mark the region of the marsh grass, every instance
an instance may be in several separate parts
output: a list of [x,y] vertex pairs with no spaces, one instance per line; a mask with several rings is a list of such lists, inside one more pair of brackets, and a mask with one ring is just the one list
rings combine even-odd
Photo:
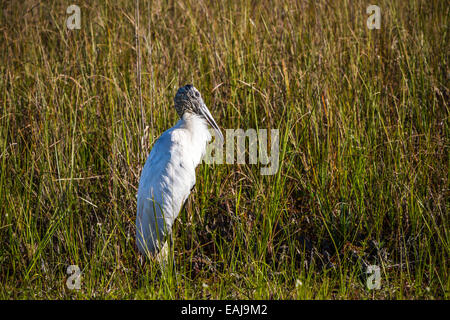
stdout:
[[[140,298],[163,299],[207,298],[224,299],[449,299],[449,212],[448,29],[449,5],[444,1],[378,1],[382,15],[381,30],[368,30],[366,25],[368,1],[222,1],[141,1],[137,29],[135,1],[79,1],[82,23],[80,31],[66,29],[68,1],[2,1],[0,15],[0,298],[129,299]],[[201,165],[197,170],[197,184],[175,226],[170,267],[161,272],[156,263],[139,258],[134,239],[137,185],[142,167],[155,139],[178,120],[172,103],[177,87],[191,82],[200,90],[220,127],[280,129],[280,169],[274,176],[260,176],[258,165]],[[81,291],[66,289],[67,266],[75,264],[82,269]],[[366,289],[366,268],[373,263],[381,268],[381,290]],[[140,49],[140,68],[136,67],[138,42]],[[138,87],[137,69],[141,74],[141,95]]]

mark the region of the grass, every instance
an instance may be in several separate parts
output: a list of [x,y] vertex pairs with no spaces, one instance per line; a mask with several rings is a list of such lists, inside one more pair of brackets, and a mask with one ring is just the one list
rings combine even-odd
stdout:
[[[246,1],[153,1],[140,3],[139,22],[136,26],[136,1],[76,1],[81,9],[81,30],[66,29],[66,9],[72,1],[3,1],[0,18],[0,299],[365,299],[449,299],[449,105],[448,26],[449,8],[446,1],[378,1],[382,18],[380,31],[366,28],[368,1]],[[135,243],[136,194],[141,169],[155,139],[178,120],[172,100],[178,87],[191,82],[200,90],[220,128],[280,129],[280,168],[274,176],[261,176],[258,165],[200,165],[197,169],[197,184],[174,227],[173,268],[162,273],[154,262],[140,259]],[[66,285],[68,265],[78,265],[82,272],[81,290],[69,290]],[[368,290],[366,284],[368,264],[381,267],[381,290]],[[140,49],[141,91],[138,82],[136,42]]]

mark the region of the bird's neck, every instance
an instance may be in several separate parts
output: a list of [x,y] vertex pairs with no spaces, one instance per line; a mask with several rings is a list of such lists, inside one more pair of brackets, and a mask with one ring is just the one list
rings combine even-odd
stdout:
[[185,112],[181,120],[183,122],[183,126],[188,130],[191,135],[192,139],[198,140],[200,141],[205,140],[205,142],[210,139],[210,136],[208,140],[208,135],[210,135],[208,129],[208,125],[205,119],[196,115],[191,113]]
[[194,114],[185,113],[179,122],[179,127],[183,129],[187,132],[190,137],[190,156],[191,156],[195,167],[199,164],[206,151],[206,145],[212,138],[210,133],[208,129],[208,125],[206,120]]

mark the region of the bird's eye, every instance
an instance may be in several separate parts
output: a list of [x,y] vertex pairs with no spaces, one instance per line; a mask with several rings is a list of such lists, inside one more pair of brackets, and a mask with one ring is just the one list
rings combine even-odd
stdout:
[[199,92],[195,92],[195,97],[199,98],[200,96]]

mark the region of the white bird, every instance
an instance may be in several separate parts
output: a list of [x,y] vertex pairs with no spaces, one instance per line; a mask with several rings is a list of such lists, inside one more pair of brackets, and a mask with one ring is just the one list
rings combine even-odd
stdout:
[[212,138],[208,128],[208,124],[212,126],[223,143],[223,135],[204,102],[198,90],[192,85],[187,85],[178,89],[174,100],[175,108],[181,119],[174,126],[163,133],[155,143],[146,162],[140,177],[137,199],[136,240],[139,251],[144,255],[151,257],[159,253],[164,259],[167,254],[167,238],[171,233],[173,224],[196,182],[195,170],[205,153],[207,144]]

